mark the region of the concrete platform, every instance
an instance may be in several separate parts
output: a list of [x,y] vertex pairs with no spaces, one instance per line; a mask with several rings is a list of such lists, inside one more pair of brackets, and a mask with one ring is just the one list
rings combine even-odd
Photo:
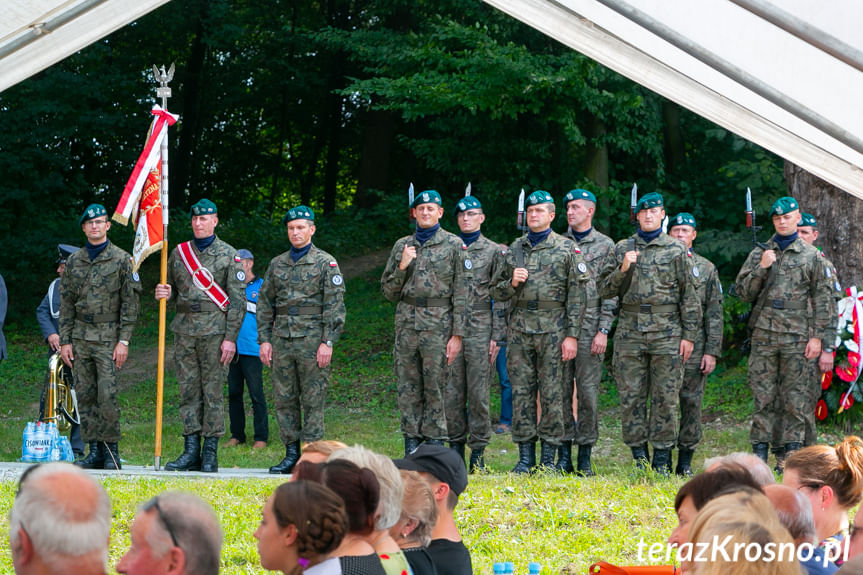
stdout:
[[[157,479],[184,478],[215,479],[264,479],[287,480],[290,475],[270,475],[267,468],[220,468],[217,473],[188,472],[177,472],[161,470],[156,471],[152,465],[146,466],[123,464],[122,470],[116,471],[90,470],[90,473],[100,477],[106,477],[130,479],[139,478]],[[0,480],[15,480],[32,464],[21,462],[0,462]]]

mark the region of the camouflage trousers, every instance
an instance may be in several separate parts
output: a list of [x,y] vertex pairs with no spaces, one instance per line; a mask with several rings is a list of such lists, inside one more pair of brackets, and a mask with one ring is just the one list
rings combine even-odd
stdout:
[[677,444],[677,419],[680,390],[683,378],[683,363],[679,353],[679,337],[666,337],[660,333],[622,333],[618,332],[615,338],[613,368],[620,398],[623,439],[626,445],[632,447],[644,445],[649,441],[655,449],[671,449]]
[[471,450],[488,446],[491,436],[490,409],[490,385],[493,364],[489,360],[490,333],[485,337],[464,337],[462,350],[451,365],[445,395],[445,409],[448,435],[451,442],[467,442]]
[[180,397],[179,413],[183,424],[183,435],[201,434],[205,437],[222,437],[225,432],[224,395],[223,390],[226,379],[227,367],[220,364],[221,346],[224,336],[220,334],[197,337],[183,334],[175,334],[175,344],[174,348]]
[[[566,430],[565,440],[573,440],[577,445],[594,446],[598,439],[598,423],[597,400],[603,367],[604,355],[591,354],[592,338],[583,334],[578,343],[578,351],[575,360],[568,364],[573,377],[567,377],[569,381],[575,380],[574,386],[578,401],[577,416],[577,426],[573,425],[572,418],[564,418]],[[572,388],[570,386],[569,403],[571,405]]]
[[[513,409],[512,439],[515,443],[534,442],[538,436],[541,440],[553,445],[558,445],[565,440],[566,422],[572,427],[572,372],[562,360],[561,344],[564,338],[564,332],[531,334],[511,329],[507,347],[507,364],[512,385]],[[542,408],[541,419],[537,424],[537,395]]]
[[679,392],[680,412],[680,424],[678,438],[678,448],[694,449],[700,442],[703,435],[701,423],[702,417],[702,406],[704,390],[707,376],[702,373],[701,366],[703,355],[703,344],[696,343],[692,354],[684,367],[683,382]]
[[422,331],[406,328],[398,328],[395,335],[394,356],[394,369],[398,384],[398,405],[401,415],[401,428],[404,435],[414,438],[448,440],[447,421],[444,406],[444,393],[447,378],[446,345],[449,338],[449,330],[433,331]]
[[273,367],[271,374],[274,390],[274,408],[280,431],[280,439],[286,445],[299,441],[306,442],[316,441],[324,438],[324,415],[330,368],[319,368],[317,361],[317,351],[321,343],[320,337],[315,336],[292,338],[285,338],[274,336],[272,341],[273,349]]
[[104,441],[114,443],[120,441],[121,437],[119,405],[117,399],[116,368],[112,357],[116,342],[92,342],[73,339],[75,391],[77,395],[82,437],[84,442]]
[[[815,416],[815,407],[821,395],[821,372],[816,360],[811,361],[811,372],[810,376],[813,381],[807,387],[807,392],[809,392],[808,403],[804,409],[805,425],[805,433],[804,446],[814,445],[818,443],[817,428],[817,422]],[[783,438],[784,423],[782,419],[777,418],[773,427],[771,444],[773,452],[783,451],[785,445]],[[782,398],[777,396],[775,409],[782,413]]]
[[[783,445],[793,442],[804,442],[807,415],[814,413],[814,405],[809,409],[813,393],[812,364],[815,360],[807,360],[804,354],[807,341],[793,336],[759,330],[755,330],[752,337],[752,345],[748,366],[748,380],[753,395],[754,409],[750,437],[752,443],[768,443],[773,439]],[[773,430],[777,428],[775,440]]]

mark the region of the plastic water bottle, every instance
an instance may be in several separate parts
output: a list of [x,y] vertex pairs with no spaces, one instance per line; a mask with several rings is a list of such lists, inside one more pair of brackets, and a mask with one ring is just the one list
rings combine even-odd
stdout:
[[500,562],[495,562],[493,565],[493,571],[494,575],[503,575],[505,571],[504,570],[504,563]]
[[529,575],[539,575],[541,570],[541,566],[540,563],[536,562],[530,562],[528,567],[529,569]]
[[503,574],[506,575],[513,575],[514,573],[514,563],[512,562],[506,562],[504,563],[504,567]]

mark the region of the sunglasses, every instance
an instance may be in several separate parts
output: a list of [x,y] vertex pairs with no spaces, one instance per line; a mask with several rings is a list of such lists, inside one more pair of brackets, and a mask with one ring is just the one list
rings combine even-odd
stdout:
[[143,511],[148,511],[154,508],[158,517],[161,522],[170,536],[174,546],[179,547],[179,545],[174,530],[171,525],[159,504],[159,498],[157,495],[142,507]]

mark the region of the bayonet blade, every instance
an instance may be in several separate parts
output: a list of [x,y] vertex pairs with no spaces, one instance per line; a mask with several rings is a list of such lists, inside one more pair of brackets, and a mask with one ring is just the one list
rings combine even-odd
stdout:
[[410,183],[408,192],[409,200],[409,208],[413,204],[415,197],[414,187],[413,183]]
[[631,192],[631,208],[635,208],[637,205],[638,198],[637,197],[637,183],[634,183]]
[[525,192],[523,188],[522,188],[518,198],[518,212],[523,213],[525,209],[524,205],[525,203]]
[[471,196],[471,183],[469,182],[466,187],[465,192],[465,197],[467,197]]

